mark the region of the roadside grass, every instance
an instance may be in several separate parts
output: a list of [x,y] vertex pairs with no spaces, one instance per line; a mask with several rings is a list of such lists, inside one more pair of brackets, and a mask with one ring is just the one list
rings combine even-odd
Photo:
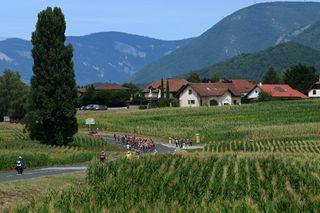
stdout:
[[79,111],[77,115],[80,129],[87,129],[84,120],[89,117],[95,118],[96,122],[94,128],[98,128],[102,131],[113,133],[133,134],[148,137],[159,138],[162,142],[167,142],[169,137],[186,138],[190,136],[194,137],[197,132],[201,135],[201,141],[204,143],[219,141],[232,141],[236,140],[249,141],[288,140],[312,140],[320,138],[320,118],[319,114],[320,104],[320,100],[314,98],[313,100],[297,101],[282,101],[268,102],[237,106],[211,107],[187,108],[170,108],[142,110],[106,111],[102,112],[98,111]]
[[0,212],[14,212],[14,209],[22,205],[26,205],[31,203],[35,203],[44,198],[48,195],[48,194],[65,190],[71,187],[79,187],[85,183],[85,172],[77,172],[75,173],[70,173],[59,175],[48,176],[34,179],[23,180],[7,182],[0,183]]

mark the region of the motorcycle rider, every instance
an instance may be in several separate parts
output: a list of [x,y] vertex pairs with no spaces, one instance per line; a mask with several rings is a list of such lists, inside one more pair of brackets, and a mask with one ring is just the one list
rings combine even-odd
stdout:
[[24,168],[25,170],[26,167],[24,161],[21,156],[19,156],[16,162],[16,172],[17,170],[18,174],[22,174]]

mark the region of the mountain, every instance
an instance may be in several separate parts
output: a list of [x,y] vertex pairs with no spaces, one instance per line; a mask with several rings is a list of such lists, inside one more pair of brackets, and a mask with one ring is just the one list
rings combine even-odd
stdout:
[[[84,36],[74,37],[76,36],[67,37],[66,43],[72,43],[74,50],[74,64],[77,83],[83,85],[95,82],[111,82],[122,83],[140,68],[149,63],[160,58],[185,45],[191,41],[191,39],[180,40],[176,41],[167,41],[150,38],[142,36],[116,32],[104,32]],[[7,39],[0,42],[0,74],[5,68],[9,68],[15,71],[20,71],[23,81],[28,82],[32,74],[32,68],[33,60],[30,52],[32,45],[30,41],[16,39]]]
[[214,65],[198,70],[199,75],[203,78],[211,78],[215,72],[223,75],[223,76],[227,78],[233,78],[248,79],[253,80],[257,82],[261,81],[264,74],[270,67],[274,67],[276,71],[280,72],[281,71],[299,63],[301,63],[310,66],[315,66],[316,69],[320,70],[320,51],[305,46],[301,44],[292,42],[282,43],[278,45],[256,53],[246,54],[239,55],[232,58],[223,62],[218,63]]
[[257,52],[280,43],[290,33],[305,29],[308,26],[320,20],[320,3],[312,2],[273,2],[271,3],[263,3],[254,5],[240,10],[225,18],[200,36],[192,40],[189,44],[154,62],[144,67],[135,74],[131,80],[137,83],[142,83],[149,82],[155,79],[164,78],[185,74],[193,70],[201,68],[227,59],[245,53]]
[[316,23],[312,25],[308,25],[308,27],[301,32],[296,34],[289,39],[287,39],[295,42],[298,42],[306,46],[308,46],[318,50],[320,50],[320,22],[316,22]]

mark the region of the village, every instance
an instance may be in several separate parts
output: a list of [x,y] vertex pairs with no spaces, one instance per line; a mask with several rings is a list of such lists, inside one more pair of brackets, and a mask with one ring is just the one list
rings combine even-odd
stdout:
[[[190,107],[213,106],[238,105],[252,103],[256,102],[260,100],[263,101],[261,94],[267,94],[273,100],[302,100],[310,98],[320,98],[320,80],[316,82],[308,89],[307,94],[305,94],[291,87],[287,84],[265,84],[261,83],[257,84],[250,80],[237,79],[225,80],[219,80],[218,82],[196,83],[190,82],[184,79],[168,79],[166,80],[156,80],[144,87],[141,93],[147,104],[153,101],[156,101],[162,98],[178,99],[179,107]],[[125,91],[129,92],[131,88],[129,88],[115,84],[104,84],[96,87],[96,91]],[[78,96],[83,95],[86,91],[85,87],[78,89]]]

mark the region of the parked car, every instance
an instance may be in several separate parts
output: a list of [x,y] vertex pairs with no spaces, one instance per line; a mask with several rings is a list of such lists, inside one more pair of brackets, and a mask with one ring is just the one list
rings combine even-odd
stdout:
[[86,110],[87,105],[86,107],[86,105],[79,107],[79,110]]
[[99,105],[99,110],[107,110],[109,108],[105,105]]
[[86,106],[82,106],[78,109],[81,110],[106,110],[109,108],[105,105],[90,104]]
[[95,104],[89,104],[91,105],[87,105],[86,110],[99,110],[99,105]]

